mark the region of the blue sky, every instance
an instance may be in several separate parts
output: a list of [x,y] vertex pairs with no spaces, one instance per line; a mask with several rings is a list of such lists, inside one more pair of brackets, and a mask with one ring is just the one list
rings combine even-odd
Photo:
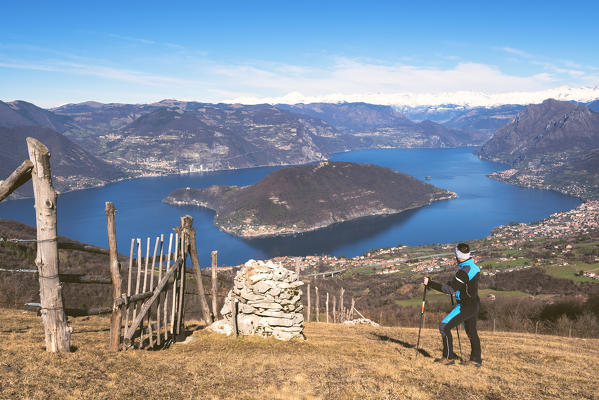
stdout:
[[296,91],[308,96],[345,95],[367,93],[428,93],[466,91],[490,93],[543,90],[565,85],[576,87],[599,85],[599,6],[596,2],[506,1],[489,4],[482,2],[418,2],[280,1],[209,2],[201,1],[171,3],[146,1],[102,2],[12,2],[3,4],[0,28],[0,100],[22,99],[47,107],[89,100],[108,102],[149,102],[169,98],[215,102],[254,98],[275,99]]

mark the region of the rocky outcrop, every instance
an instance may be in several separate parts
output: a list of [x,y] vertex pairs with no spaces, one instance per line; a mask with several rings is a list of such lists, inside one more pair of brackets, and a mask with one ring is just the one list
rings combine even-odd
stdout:
[[243,335],[258,335],[266,337],[270,336],[282,340],[289,340],[298,336],[303,338],[303,326],[304,318],[302,313],[303,307],[301,300],[303,282],[299,280],[297,274],[271,261],[266,262],[250,260],[245,265],[235,276],[233,289],[229,293],[220,314],[225,318],[211,326],[212,330],[223,333],[232,333],[234,302],[237,302],[238,313],[237,318],[238,334]]
[[599,141],[599,113],[594,112],[586,107],[563,101],[549,99],[540,104],[530,105],[523,110],[509,123],[497,130],[492,139],[479,149],[478,154],[483,158],[501,162],[516,163],[551,153],[560,153],[565,151],[578,149],[585,150],[596,148]]

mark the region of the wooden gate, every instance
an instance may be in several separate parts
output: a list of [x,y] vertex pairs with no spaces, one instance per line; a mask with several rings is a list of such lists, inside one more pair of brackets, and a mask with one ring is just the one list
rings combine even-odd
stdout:
[[114,219],[115,209],[113,203],[107,202],[106,209],[110,254],[110,264],[113,287],[113,304],[110,337],[110,349],[116,351],[129,348],[147,349],[164,347],[173,342],[182,340],[186,337],[183,322],[184,313],[185,273],[186,261],[189,251],[193,219],[190,215],[182,217],[180,226],[174,229],[175,233],[169,234],[167,250],[164,235],[155,238],[153,246],[149,237],[147,237],[144,256],[143,241],[139,238],[132,238],[127,272],[127,291],[123,294],[120,267],[117,257],[116,236]]

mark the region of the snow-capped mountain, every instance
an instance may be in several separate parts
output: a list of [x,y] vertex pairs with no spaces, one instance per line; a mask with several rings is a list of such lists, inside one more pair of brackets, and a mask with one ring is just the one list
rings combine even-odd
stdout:
[[292,92],[282,97],[265,97],[261,98],[248,96],[225,100],[224,103],[258,104],[268,103],[273,104],[326,103],[351,102],[360,102],[383,105],[416,107],[423,106],[441,106],[450,105],[471,107],[491,107],[508,104],[522,105],[537,104],[549,98],[564,101],[589,102],[599,98],[599,86],[575,88],[566,86],[559,87],[545,90],[528,92],[509,92],[489,94],[480,92],[468,91],[429,93],[393,93],[337,94],[310,96],[306,96],[298,92]]

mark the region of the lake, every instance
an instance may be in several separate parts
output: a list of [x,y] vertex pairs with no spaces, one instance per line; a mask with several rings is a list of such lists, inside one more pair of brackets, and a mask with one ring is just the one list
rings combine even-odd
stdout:
[[[430,175],[429,184],[456,192],[459,197],[388,217],[370,217],[329,227],[319,231],[288,237],[244,240],[222,232],[213,225],[214,211],[191,206],[179,207],[162,203],[162,199],[175,189],[181,187],[204,187],[216,184],[235,185],[249,185],[281,167],[269,167],[135,179],[115,183],[102,187],[60,194],[58,202],[58,231],[60,235],[107,248],[105,201],[112,201],[117,209],[116,222],[119,253],[128,254],[131,237],[151,237],[172,232],[173,227],[178,226],[182,215],[189,214],[194,218],[202,267],[210,264],[210,250],[219,250],[219,265],[235,265],[251,258],[262,259],[282,255],[344,254],[348,256],[360,255],[371,249],[401,244],[412,245],[466,241],[487,236],[494,227],[512,222],[530,222],[542,219],[555,212],[572,209],[582,203],[579,199],[549,191],[516,187],[489,179],[485,174],[506,168],[499,164],[480,160],[472,153],[475,148],[455,148],[451,149],[373,149],[336,154],[330,158],[335,161],[349,161],[374,164],[406,173],[421,180]],[[32,225],[36,224],[32,199],[0,202],[0,217],[12,219]]]

